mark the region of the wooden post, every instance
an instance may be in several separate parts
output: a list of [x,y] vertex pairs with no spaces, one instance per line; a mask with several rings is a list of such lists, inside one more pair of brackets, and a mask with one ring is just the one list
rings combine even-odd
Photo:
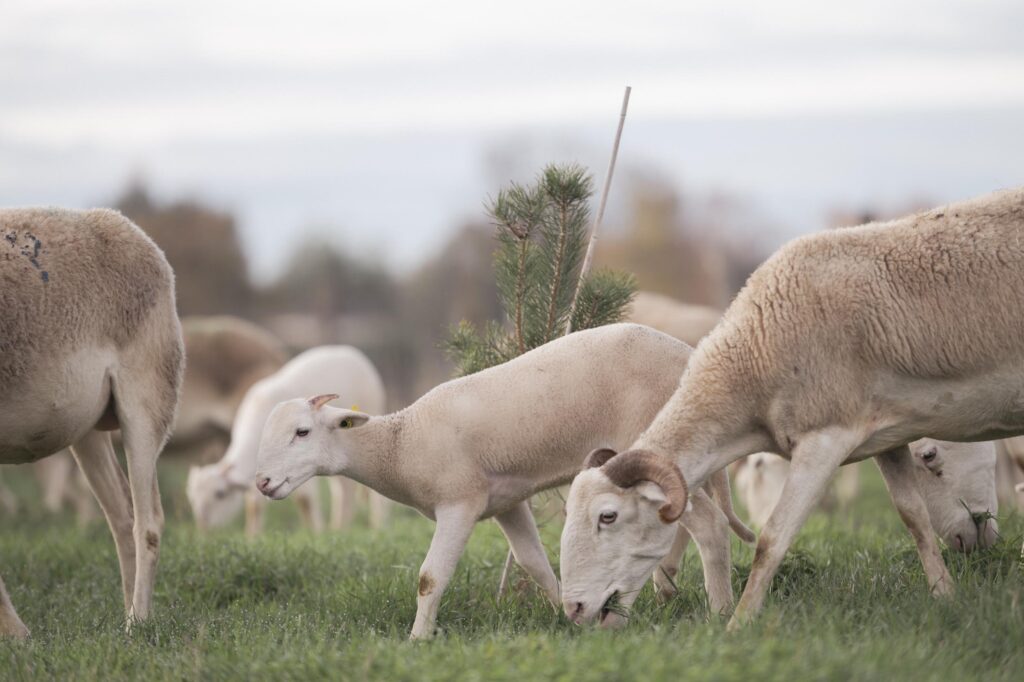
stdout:
[[570,309],[569,319],[566,326],[566,335],[571,331],[572,319],[583,281],[591,266],[600,226],[602,221],[613,176],[621,137],[627,112],[630,95],[632,87],[627,86],[625,90],[617,129],[614,141],[610,160],[597,213],[594,221],[588,246],[580,272],[579,278]]

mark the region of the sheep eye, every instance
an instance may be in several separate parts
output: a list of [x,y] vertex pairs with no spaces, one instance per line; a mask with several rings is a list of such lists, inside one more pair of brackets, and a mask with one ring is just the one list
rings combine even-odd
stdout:
[[340,423],[339,426],[344,429],[346,428],[350,428],[352,425],[352,420],[348,418],[344,418]]
[[605,525],[608,525],[614,522],[617,518],[617,513],[613,511],[607,512],[602,512],[599,517],[599,522]]
[[310,430],[306,428],[300,428],[296,430],[295,435],[299,438],[309,436]]

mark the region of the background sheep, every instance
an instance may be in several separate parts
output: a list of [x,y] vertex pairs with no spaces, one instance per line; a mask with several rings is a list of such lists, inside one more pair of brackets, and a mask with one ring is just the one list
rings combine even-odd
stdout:
[[[976,440],[1012,436],[1024,431],[1024,411],[1017,408],[1024,363],[1024,252],[1014,248],[1024,230],[1024,190],[1012,190],[941,208],[905,219],[809,236],[790,243],[755,271],[713,332],[699,346],[674,396],[618,465],[593,469],[577,478],[570,493],[562,560],[568,611],[581,604],[588,618],[595,618],[605,603],[608,584],[634,588],[628,578],[638,572],[629,558],[643,534],[657,534],[659,551],[667,553],[674,533],[651,513],[619,525],[617,532],[595,536],[600,510],[587,507],[597,494],[632,499],[638,492],[622,491],[609,476],[630,465],[647,470],[650,456],[677,463],[686,482],[697,485],[731,461],[760,450],[786,454],[793,463],[781,497],[760,538],[751,576],[732,622],[733,628],[759,610],[771,579],[795,535],[840,463],[876,457],[897,508],[914,537],[932,590],[948,594],[953,586],[930,528],[926,504],[917,488],[907,443],[928,433],[946,440]],[[986,538],[966,509],[960,519],[964,544],[985,543]],[[685,483],[669,492],[661,520],[670,520],[686,503]],[[601,581],[590,580],[595,562],[605,569]]]
[[[146,619],[149,615],[164,517],[156,481],[156,461],[173,422],[182,370],[183,348],[175,307],[173,274],[159,249],[139,229],[116,212],[104,210],[0,209],[0,247],[4,252],[0,268],[0,420],[0,463],[30,463],[70,445],[110,524],[121,567],[125,607],[130,621]],[[5,591],[0,588],[0,634],[21,637],[27,634]],[[124,435],[128,477],[117,462],[108,431],[119,427]]]
[[1024,436],[1002,440],[997,443],[997,484],[1000,503],[1009,508],[1015,508],[1024,512]]
[[[995,490],[996,446],[993,442],[963,443],[922,439],[909,444],[918,489],[924,498],[933,529],[951,547],[960,551],[965,549],[960,521],[965,508],[980,514],[993,515],[997,513],[998,503]],[[743,501],[753,524],[759,528],[764,526],[781,495],[789,469],[789,462],[780,456],[768,453],[757,453],[746,458],[734,477],[736,491]],[[981,530],[987,536],[983,544],[995,543],[995,525],[985,524]]]
[[[261,440],[257,486],[266,496],[281,500],[314,475],[347,475],[417,510],[437,523],[432,543],[420,570],[416,619],[411,632],[413,638],[431,637],[441,597],[476,522],[493,516],[507,537],[517,562],[540,585],[552,603],[559,603],[558,583],[544,553],[528,501],[534,493],[568,482],[579,468],[578,449],[609,447],[632,441],[672,391],[691,353],[690,347],[649,328],[622,323],[570,334],[490,369],[442,384],[402,411],[382,417],[322,406],[331,396],[289,401],[274,408]],[[697,489],[693,498],[693,510],[682,520],[693,533],[705,565],[705,578],[712,609],[721,610],[731,606],[728,524],[750,533]],[[726,479],[723,474],[716,496],[730,513]]]
[[[187,493],[197,524],[202,528],[218,527],[231,520],[241,507],[242,499],[246,496],[246,530],[251,535],[261,530],[265,501],[253,487],[258,443],[265,422],[273,407],[284,400],[332,391],[338,393],[346,406],[357,406],[370,414],[383,414],[385,407],[384,389],[375,367],[360,351],[349,346],[325,346],[304,352],[287,363],[277,372],[254,383],[244,394],[231,430],[231,442],[225,455],[219,462],[205,466],[195,466],[190,469],[187,484]],[[356,484],[349,479],[333,478],[328,481],[332,496],[331,526],[337,528],[345,527],[352,517],[356,491]],[[322,531],[323,524],[320,510],[318,488],[315,483],[302,488],[297,499],[303,518],[314,531]],[[379,495],[371,493],[371,524],[378,528],[384,523],[388,503]]]

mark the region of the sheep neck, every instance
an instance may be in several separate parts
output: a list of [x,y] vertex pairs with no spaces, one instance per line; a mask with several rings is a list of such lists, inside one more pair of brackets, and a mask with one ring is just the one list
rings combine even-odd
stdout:
[[363,426],[352,430],[349,436],[351,443],[348,454],[347,463],[338,473],[365,485],[394,500],[405,503],[407,498],[406,488],[401,481],[402,467],[400,461],[400,440],[404,425],[402,413],[373,418]]

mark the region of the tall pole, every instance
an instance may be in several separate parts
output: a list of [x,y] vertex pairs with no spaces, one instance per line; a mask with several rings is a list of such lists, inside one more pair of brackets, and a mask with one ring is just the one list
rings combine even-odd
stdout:
[[616,163],[620,141],[625,121],[631,91],[631,87],[627,86],[624,93],[618,125],[614,140],[611,157],[606,175],[598,210],[595,217],[587,250],[582,265],[579,278],[570,309],[569,319],[566,328],[566,335],[571,331],[572,319],[585,276],[590,270],[600,227],[602,222]]

